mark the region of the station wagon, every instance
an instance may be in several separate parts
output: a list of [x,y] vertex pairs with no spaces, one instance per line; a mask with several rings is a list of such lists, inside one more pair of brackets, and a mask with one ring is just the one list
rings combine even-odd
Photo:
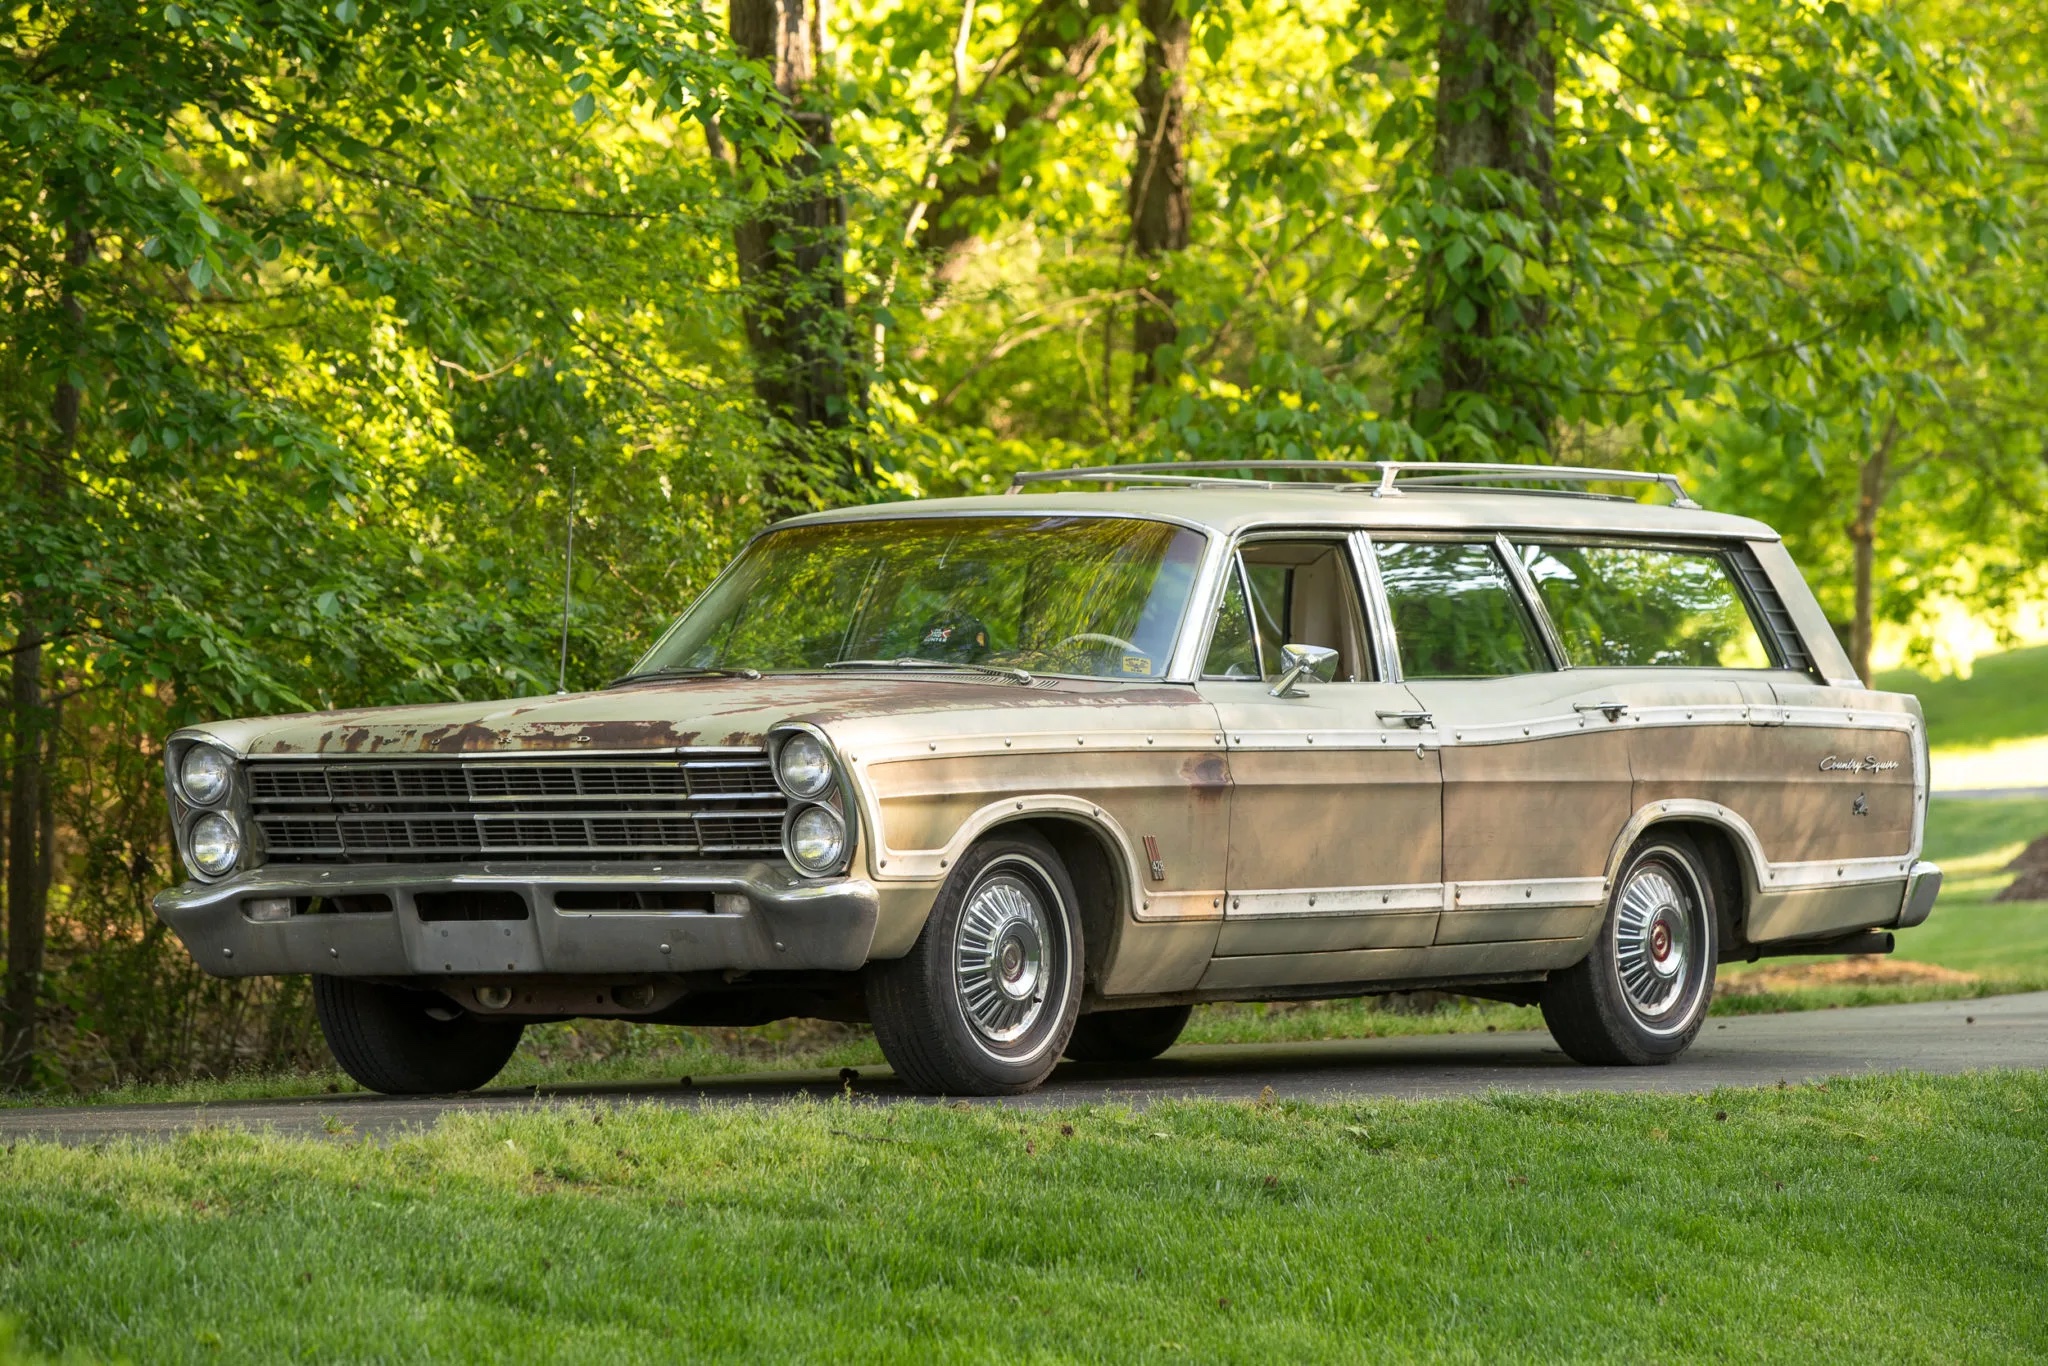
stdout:
[[340,1066],[383,1093],[463,1091],[495,1077],[531,1022],[587,1016],[738,1026],[794,1016],[869,1021],[901,1082],[933,1094],[1004,1094],[1037,1086],[1061,1058],[1135,1063],[1169,1048],[1197,1003],[1350,997],[1431,989],[1539,1006],[1561,1049],[1583,1064],[1669,1063],[1700,1031],[1719,964],[1769,955],[1880,951],[1931,912],[1941,873],[1919,858],[1928,797],[1927,746],[1916,700],[1864,688],[1779,537],[1765,524],[1700,509],[1670,476],[1568,467],[1196,461],[1025,473],[1007,494],[869,506],[793,518],[760,533],[626,675],[595,692],[225,721],[178,731],[166,745],[170,809],[189,881],[157,898],[157,910],[211,973],[313,975],[316,1012]]

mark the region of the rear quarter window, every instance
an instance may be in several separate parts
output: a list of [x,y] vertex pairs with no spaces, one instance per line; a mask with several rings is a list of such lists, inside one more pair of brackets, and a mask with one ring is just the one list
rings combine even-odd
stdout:
[[1689,667],[1767,669],[1775,664],[1724,553],[1640,546],[1592,545],[1547,542],[1518,545],[1517,550],[1570,663],[1577,667]]

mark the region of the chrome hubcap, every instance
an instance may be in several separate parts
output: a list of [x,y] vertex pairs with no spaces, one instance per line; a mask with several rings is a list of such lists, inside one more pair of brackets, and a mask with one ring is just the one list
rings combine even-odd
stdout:
[[1625,882],[1619,900],[1615,937],[1617,977],[1631,1009],[1647,1027],[1669,1022],[1675,1011],[1679,1025],[1691,1014],[1686,1007],[1703,978],[1706,937],[1702,904],[1685,879],[1660,861],[1643,863]]
[[1057,973],[1056,952],[1043,893],[1023,877],[1003,871],[980,882],[970,896],[961,917],[955,943],[956,987],[965,1019],[983,1037],[995,1043],[1011,1043],[1027,1034],[1043,1014],[1049,985]]

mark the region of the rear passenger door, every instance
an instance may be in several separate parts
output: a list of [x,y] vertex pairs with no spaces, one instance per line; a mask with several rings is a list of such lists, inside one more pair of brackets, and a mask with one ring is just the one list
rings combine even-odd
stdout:
[[[1441,822],[1437,754],[1409,725],[1419,705],[1406,688],[1389,680],[1364,612],[1357,561],[1350,537],[1287,534],[1252,537],[1240,546],[1224,586],[1198,687],[1216,710],[1227,744],[1232,791],[1224,923],[1207,985],[1252,985],[1375,975],[1369,963],[1307,959],[1336,951],[1424,948],[1433,942],[1440,903]],[[1295,696],[1273,697],[1284,644],[1319,645],[1338,651],[1334,680],[1303,683]]]
[[1498,536],[1438,537],[1388,532],[1370,537],[1373,562],[1383,590],[1402,679],[1421,705],[1442,748],[1444,910],[1434,942],[1443,944],[1577,940],[1598,926],[1608,856],[1633,807],[1627,734],[1598,708],[1603,684],[1561,668],[1556,643],[1531,599],[1529,582],[1510,544]]

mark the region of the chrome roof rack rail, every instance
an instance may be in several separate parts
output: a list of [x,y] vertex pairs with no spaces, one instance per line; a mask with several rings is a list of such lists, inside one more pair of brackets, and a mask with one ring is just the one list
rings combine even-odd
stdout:
[[[1699,509],[1674,473],[1551,465],[1407,461],[1368,461],[1258,460],[1166,461],[1016,472],[1007,493],[1020,493],[1027,484],[1069,482],[1189,487],[1300,488],[1302,479],[1247,479],[1230,475],[1282,471],[1322,482],[1321,476],[1348,476],[1326,481],[1335,488],[1369,488],[1373,497],[1399,496],[1404,484],[1442,489],[1482,488],[1500,491],[1531,483],[1648,483],[1667,488],[1676,508]],[[1371,483],[1352,477],[1362,474],[1377,477]]]

